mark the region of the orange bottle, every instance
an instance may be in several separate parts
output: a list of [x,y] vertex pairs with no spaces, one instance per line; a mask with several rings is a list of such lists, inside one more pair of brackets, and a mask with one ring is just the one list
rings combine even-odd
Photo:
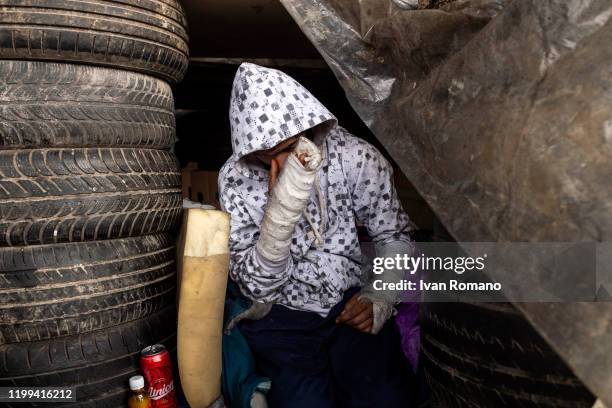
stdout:
[[129,384],[132,394],[128,400],[128,404],[129,408],[152,408],[152,402],[150,398],[147,394],[145,390],[145,384],[143,376],[139,375],[138,376],[134,376],[129,379]]

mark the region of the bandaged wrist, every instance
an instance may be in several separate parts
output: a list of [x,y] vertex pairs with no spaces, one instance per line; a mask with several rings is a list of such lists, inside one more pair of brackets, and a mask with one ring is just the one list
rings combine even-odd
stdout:
[[[382,328],[388,319],[396,313],[396,309],[392,303],[381,301],[373,301],[370,299],[372,301],[373,309],[373,321],[370,333],[375,334],[379,333]],[[366,295],[361,297],[368,298]]]
[[[257,244],[257,249],[262,256],[273,262],[280,262],[288,257],[292,234],[310,197],[316,175],[321,165],[321,154],[317,146],[308,139],[300,137],[294,151],[288,157],[275,185],[270,193],[264,215]],[[303,166],[297,155],[302,155],[306,158]]]

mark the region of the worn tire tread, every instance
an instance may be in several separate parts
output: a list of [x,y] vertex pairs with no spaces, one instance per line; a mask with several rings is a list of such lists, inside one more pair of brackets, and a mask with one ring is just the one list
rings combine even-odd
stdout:
[[40,147],[135,147],[169,149],[175,141],[175,122],[171,89],[165,82],[148,76],[124,71],[96,67],[24,61],[0,61],[0,149],[12,149]]
[[0,246],[29,245],[68,242],[77,242],[152,234],[175,229],[179,221],[182,208],[180,189],[180,175],[176,159],[173,154],[165,151],[149,149],[113,148],[86,149],[35,149],[0,151]]
[[439,408],[487,408],[491,407],[534,408],[590,408],[595,400],[590,393],[555,353],[511,304],[498,303],[494,304],[458,303],[451,304],[432,303],[425,305],[423,313],[422,344],[425,372],[432,391],[432,406]]
[[188,50],[185,14],[178,1],[162,2],[130,0],[115,1],[109,0],[98,0],[94,3],[70,0],[0,0],[0,59],[13,59],[44,60],[94,64],[149,73],[171,82],[178,82],[183,78],[188,62]]
[[176,269],[174,239],[168,234],[80,243],[0,248],[0,344],[36,341],[86,333],[143,318],[175,303]]

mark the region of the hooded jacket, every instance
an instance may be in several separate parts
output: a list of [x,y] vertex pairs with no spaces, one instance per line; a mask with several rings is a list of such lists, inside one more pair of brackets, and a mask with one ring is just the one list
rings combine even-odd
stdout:
[[[384,157],[370,144],[353,136],[337,124],[336,118],[307,90],[293,79],[280,71],[244,62],[238,69],[233,84],[230,106],[231,137],[233,153],[219,172],[219,187],[221,208],[231,214],[230,251],[230,276],[246,297],[258,302],[280,304],[293,309],[314,312],[326,317],[330,309],[341,300],[344,291],[351,287],[364,285],[366,278],[362,272],[362,256],[357,234],[357,224],[364,225],[375,244],[410,243],[408,232],[409,221],[401,206],[392,182],[392,169]],[[247,155],[255,151],[268,149],[308,129],[313,129],[314,141],[322,150],[323,162],[310,198],[292,236],[289,259],[280,266],[271,265],[257,253],[256,244],[268,197],[268,172],[262,165],[248,159]]]

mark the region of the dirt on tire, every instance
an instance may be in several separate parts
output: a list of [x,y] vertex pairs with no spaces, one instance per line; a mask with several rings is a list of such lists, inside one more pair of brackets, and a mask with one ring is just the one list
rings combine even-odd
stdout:
[[77,242],[145,235],[174,230],[178,225],[182,211],[179,168],[175,157],[172,153],[160,150],[142,149],[85,148],[81,149],[33,149],[0,151],[0,246],[33,245],[68,242]]
[[593,396],[550,347],[510,303],[455,303],[451,304],[430,303],[424,305],[422,329],[423,363],[432,394],[432,406],[440,408],[487,408],[499,406],[541,408],[591,408],[595,400]]
[[107,0],[85,1],[61,0],[0,0],[0,59],[39,60],[69,62],[106,66],[146,73],[173,83],[181,81],[188,64],[188,51],[185,13],[178,0]]
[[170,86],[163,81],[149,76],[120,70],[78,65],[24,61],[0,61],[0,149],[59,147],[135,147],[169,149],[175,141],[175,125],[173,97]]

